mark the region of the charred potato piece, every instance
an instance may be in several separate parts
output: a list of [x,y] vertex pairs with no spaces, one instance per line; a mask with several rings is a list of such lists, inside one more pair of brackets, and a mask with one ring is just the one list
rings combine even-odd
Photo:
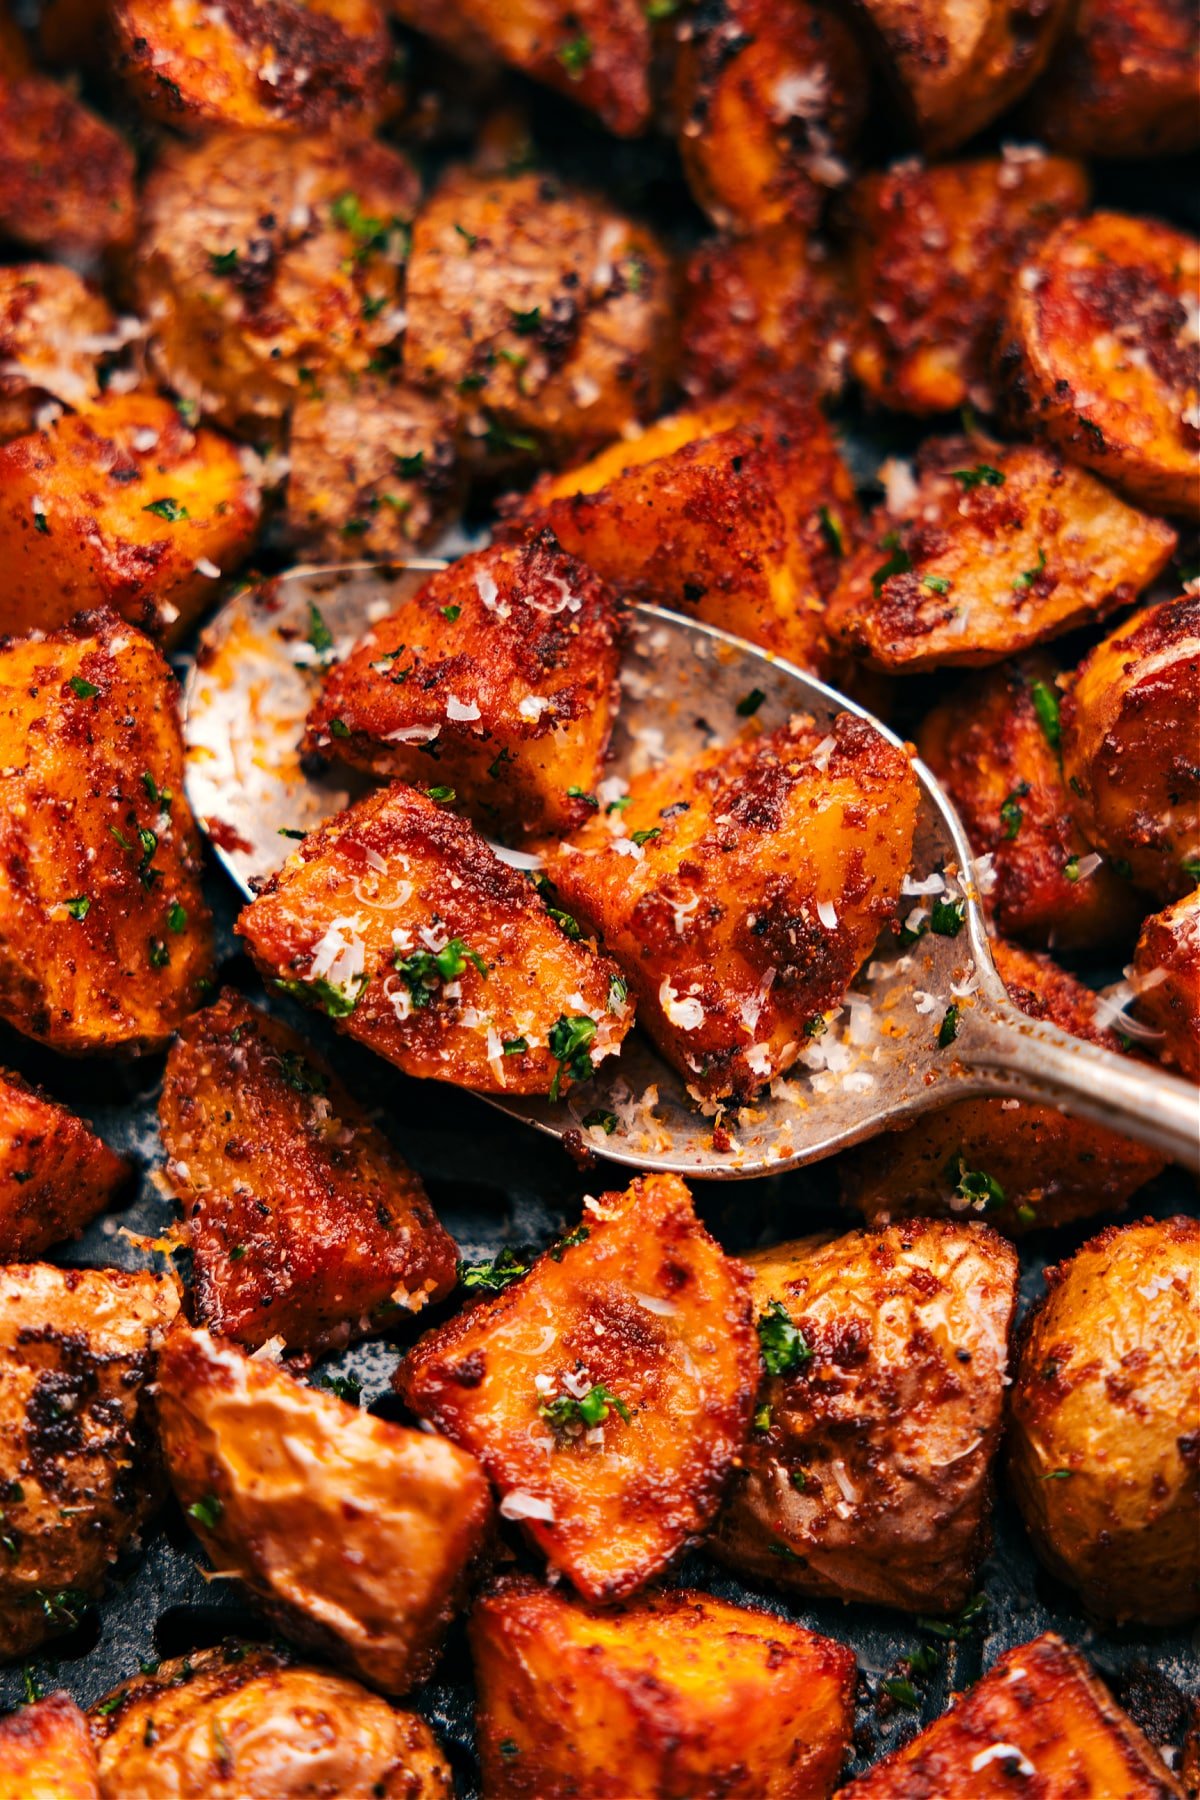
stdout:
[[290,1028],[229,993],[185,1024],[168,1060],[158,1112],[170,1179],[184,1206],[193,1261],[195,1314],[221,1335],[255,1347],[277,1337],[292,1351],[326,1348],[389,1326],[451,1292],[456,1278],[456,1247],[435,1218],[420,1181],[325,1064]]
[[703,1800],[753,1794],[764,1800],[824,1800],[837,1784],[854,1723],[855,1660],[851,1650],[778,1617],[687,1589],[653,1594],[614,1611],[585,1607],[524,1577],[499,1582],[473,1609],[470,1634],[478,1693],[478,1731],[485,1792],[495,1800],[680,1796]]
[[38,1255],[51,1245],[78,1235],[85,1225],[108,1205],[131,1171],[128,1161],[108,1148],[84,1121],[27,1085],[19,1076],[0,1069],[0,1262]]
[[416,1714],[397,1710],[359,1684],[318,1668],[295,1664],[268,1648],[233,1646],[160,1663],[154,1674],[132,1677],[94,1707],[89,1718],[100,1764],[101,1800],[244,1800],[249,1795],[270,1795],[272,1800],[306,1800],[317,1794],[337,1795],[339,1800],[453,1800],[453,1776],[430,1730]]
[[400,785],[356,805],[309,836],[237,922],[262,973],[284,990],[323,1008],[340,1029],[410,1074],[511,1094],[546,1093],[556,1099],[618,1048],[633,1019],[617,966],[585,943],[571,940],[549,914],[526,877],[500,861],[470,826],[415,789]]
[[1091,841],[1127,866],[1135,883],[1164,900],[1182,896],[1195,884],[1200,866],[1200,770],[1195,752],[1196,719],[1200,716],[1200,597],[1187,596],[1153,605],[1116,629],[1083,660],[1062,704],[1063,763],[1079,823]]
[[585,1224],[536,1261],[526,1279],[426,1335],[402,1363],[395,1380],[408,1406],[477,1456],[502,1496],[500,1515],[521,1522],[552,1564],[590,1601],[625,1598],[666,1567],[713,1515],[749,1420],[757,1363],[745,1272],[723,1254],[694,1216],[688,1189],[674,1176],[645,1176],[589,1205]]
[[0,613],[7,628],[26,631],[62,626],[80,611],[106,607],[153,634],[180,636],[214,597],[214,582],[241,562],[252,547],[258,523],[259,493],[232,444],[211,431],[190,429],[171,402],[148,392],[106,397],[84,413],[62,416],[39,431],[0,446]]
[[1047,1293],[1027,1325],[1011,1400],[1009,1473],[1024,1520],[1041,1558],[1103,1618],[1161,1623],[1185,1622],[1200,1615],[1200,1539],[1195,1528],[1200,1485],[1196,1422],[1200,1415],[1200,1366],[1197,1359],[1197,1308],[1200,1303],[1200,1220],[1178,1217],[1108,1228],[1066,1261],[1046,1271]]
[[1057,1637],[1049,1633],[1011,1650],[939,1720],[841,1791],[847,1800],[916,1800],[917,1796],[936,1795],[938,1800],[1006,1800],[1031,1780],[1048,1800],[1183,1800],[1183,1790],[1136,1725],[1119,1709],[1083,1659]]
[[1085,170],[1077,163],[1023,150],[1009,150],[1005,155],[927,168],[909,161],[858,180],[846,199],[851,234],[850,285],[859,318],[851,358],[851,370],[872,398],[893,409],[921,414],[950,411],[966,404],[993,411],[992,360],[1009,284],[1029,248],[1059,220],[1086,207],[1090,191]]
[[1200,438],[1200,347],[1192,314],[1200,278],[1200,249],[1195,240],[1163,223],[1099,212],[1086,219],[1064,221],[1032,252],[1011,287],[999,364],[1010,413],[1021,426],[1057,445],[1071,459],[1096,471],[1133,501],[1158,510],[1200,518],[1200,483],[1195,475]]
[[75,407],[93,403],[99,395],[98,362],[104,345],[116,343],[113,314],[101,294],[68,267],[45,263],[25,263],[0,268],[0,441],[33,431],[50,402]]
[[666,380],[672,297],[669,262],[650,232],[597,199],[535,174],[488,177],[457,169],[445,179],[415,220],[407,279],[404,369],[410,381],[458,397],[467,436],[486,450],[561,455],[572,448],[602,443],[660,406]]
[[744,1101],[797,1060],[814,1019],[838,1004],[889,916],[910,861],[918,797],[917,782],[905,755],[857,717],[840,713],[829,733],[804,717],[728,750],[706,751],[689,763],[664,765],[633,778],[623,811],[601,813],[546,860],[565,907],[608,945],[636,993],[642,1025],[699,1097]]
[[1200,119],[1192,76],[1200,49],[1197,12],[1189,0],[1083,0],[1044,77],[1030,95],[1024,116],[1040,140],[1071,153],[1091,157],[1126,157],[1183,154],[1200,147]]
[[0,1722],[0,1800],[100,1800],[97,1761],[85,1717],[67,1693],[56,1693],[7,1717]]
[[153,644],[109,615],[95,615],[80,628],[0,645],[0,1017],[59,1052],[74,1054],[116,1049],[137,1053],[161,1047],[201,998],[211,973],[212,924],[201,893],[199,844],[184,792],[183,755],[174,677]]
[[1060,460],[1053,451],[1029,446],[1002,447],[976,438],[927,440],[918,460],[915,491],[902,502],[904,517],[879,507],[860,546],[847,560],[826,616],[830,632],[875,667],[904,674],[943,666],[975,666],[996,662],[1127,605],[1164,568],[1175,547],[1176,533],[1164,522],[1131,508],[1091,475]]
[[79,263],[94,263],[107,252],[127,248],[135,228],[134,160],[130,148],[112,127],[81,104],[71,92],[39,74],[14,66],[14,59],[0,45],[0,237]]
[[42,1642],[75,1627],[85,1607],[99,1594],[107,1568],[147,1521],[161,1498],[162,1483],[147,1385],[153,1380],[156,1351],[180,1304],[173,1281],[144,1272],[62,1269],[30,1262],[0,1267],[0,1494],[6,1538],[13,1544],[0,1571],[0,1658],[19,1658]]
[[616,704],[622,625],[613,597],[592,570],[562,551],[551,532],[520,544],[495,547],[467,556],[430,579],[411,600],[374,626],[346,660],[332,670],[309,717],[305,747],[381,774],[423,784],[435,772],[458,793],[483,830],[536,835],[560,834],[583,822],[596,804],[591,792],[600,777]]
[[853,1232],[830,1242],[803,1240],[749,1256],[764,1371],[752,1435],[712,1544],[738,1570],[805,1592],[929,1613],[956,1612],[970,1595],[990,1530],[991,1469],[1001,1433],[1008,1336],[1015,1311],[1018,1264],[1013,1248],[982,1225],[923,1220],[873,1233]]
[[300,391],[334,374],[360,374],[387,351],[402,328],[401,289],[407,225],[418,199],[417,175],[399,153],[368,139],[287,138],[275,133],[216,132],[198,145],[174,145],[165,151],[145,185],[134,281],[141,311],[153,322],[150,355],[166,382],[205,413],[258,441],[279,426]]
[[1160,1059],[1200,1083],[1200,888],[1145,921],[1136,946],[1131,984],[1136,992],[1136,1009],[1139,1019],[1163,1035],[1154,1048]]

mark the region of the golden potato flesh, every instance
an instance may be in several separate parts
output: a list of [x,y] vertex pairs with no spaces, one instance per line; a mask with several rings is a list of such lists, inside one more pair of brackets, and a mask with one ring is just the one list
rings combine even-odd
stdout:
[[0,645],[0,1017],[62,1053],[123,1049],[134,1053],[162,1046],[203,995],[212,963],[211,921],[201,893],[199,847],[183,787],[183,756],[174,677],[152,643],[108,615],[96,615],[81,628]]
[[294,1664],[272,1649],[234,1645],[159,1663],[154,1674],[133,1676],[91,1710],[90,1723],[99,1758],[102,1800],[278,1800],[307,1800],[327,1795],[343,1800],[453,1800],[451,1771],[426,1724],[416,1714],[398,1710],[360,1685],[319,1668]]
[[19,1076],[0,1069],[0,1260],[11,1260],[38,1255],[49,1246],[77,1235],[95,1215],[105,1208],[130,1174],[130,1164],[96,1137],[86,1122],[27,1085]]
[[168,1278],[113,1269],[65,1270],[34,1262],[0,1267],[0,1500],[7,1554],[0,1570],[0,1658],[19,1658],[45,1640],[74,1629],[87,1605],[99,1594],[107,1568],[143,1527],[160,1499],[162,1484],[147,1386],[153,1379],[157,1348],[180,1303],[176,1287]]
[[0,1720],[0,1800],[100,1800],[97,1761],[85,1718],[67,1693],[56,1693]]
[[93,404],[99,393],[97,366],[104,345],[117,345],[112,312],[102,295],[68,267],[46,263],[22,263],[0,268],[0,441],[32,431],[50,402],[73,407]]
[[494,1800],[590,1800],[687,1796],[687,1800],[728,1800],[735,1795],[771,1800],[825,1800],[838,1782],[854,1722],[855,1659],[851,1650],[769,1613],[737,1606],[693,1589],[656,1593],[616,1610],[585,1607],[527,1578],[509,1577],[481,1598],[472,1612],[470,1634],[478,1694],[477,1731],[485,1792]]
[[419,194],[417,176],[402,155],[370,139],[289,138],[276,133],[216,132],[197,145],[176,144],[165,150],[145,185],[134,281],[140,310],[151,322],[151,358],[168,385],[206,413],[257,441],[275,431],[302,389],[319,386],[328,375],[361,373],[387,352],[403,326],[402,284],[407,228]]
[[184,1206],[192,1255],[196,1317],[222,1335],[254,1347],[278,1338],[292,1351],[326,1348],[392,1325],[452,1291],[456,1275],[456,1246],[437,1221],[419,1179],[320,1058],[289,1028],[230,993],[185,1023],[168,1059],[158,1111],[170,1179]]
[[676,1177],[645,1176],[589,1205],[585,1224],[540,1258],[523,1281],[426,1335],[402,1363],[395,1379],[408,1406],[477,1456],[501,1495],[500,1516],[523,1523],[534,1542],[587,1599],[599,1601],[626,1597],[666,1567],[712,1516],[746,1430],[758,1370],[745,1271],[729,1260],[694,1217],[689,1192]]
[[492,1504],[486,1479],[472,1457],[442,1438],[389,1423],[306,1386],[269,1361],[256,1361],[203,1331],[180,1326],[169,1336],[160,1361],[158,1404],[164,1454],[173,1489],[216,1568],[240,1574],[284,1633],[320,1654],[330,1654],[375,1686],[398,1695],[428,1677],[444,1631],[463,1596],[469,1564],[480,1554],[491,1522]]
[[944,1221],[915,1221],[875,1233],[854,1232],[830,1241],[802,1240],[749,1256],[764,1371],[754,1429],[713,1540],[716,1551],[743,1572],[804,1592],[928,1613],[955,1612],[969,1597],[990,1534],[991,1468],[1000,1439],[1008,1338],[1016,1303],[1017,1259],[1011,1247],[984,1226]]
[[994,405],[991,363],[1008,289],[1027,250],[1063,217],[1081,211],[1088,203],[1089,183],[1082,165],[1022,149],[1004,155],[925,168],[913,160],[861,178],[846,197],[851,234],[850,288],[858,313],[851,363],[853,374],[874,399],[895,410],[924,414],[950,411],[968,403],[990,412]]
[[1162,1035],[1153,1047],[1159,1059],[1200,1083],[1200,888],[1145,921],[1136,946],[1131,984],[1137,996],[1135,1008],[1140,1019]]
[[566,908],[605,942],[637,997],[640,1021],[698,1096],[745,1100],[795,1061],[820,1015],[838,1004],[892,909],[909,862],[919,793],[907,757],[856,716],[839,714],[829,733],[805,717],[725,750],[707,751],[687,764],[668,764],[633,777],[622,811],[605,810],[547,858],[547,870]]
[[1184,1622],[1200,1615],[1200,1537],[1195,1529],[1200,1488],[1200,1340],[1196,1326],[1200,1298],[1200,1221],[1178,1217],[1109,1228],[1045,1274],[1048,1290],[1025,1333],[1011,1401],[1009,1472],[1024,1520],[1042,1560],[1080,1594],[1090,1611],[1105,1618],[1160,1623]]
[[844,382],[849,320],[842,264],[821,242],[784,223],[749,235],[705,240],[689,259],[684,274],[681,322],[681,384],[694,400],[715,396],[744,384],[768,390],[781,375],[803,377],[821,394],[838,394]]
[[1136,883],[1165,901],[1183,895],[1195,884],[1200,866],[1200,770],[1196,753],[1196,726],[1200,713],[1200,597],[1186,596],[1152,606],[1117,628],[1084,659],[1062,704],[1063,763],[1078,820],[1091,841],[1128,869]]
[[1200,50],[1197,12],[1189,0],[1082,0],[1043,78],[1031,94],[1023,118],[1042,141],[1082,156],[1127,157],[1186,153],[1200,147],[1200,118],[1192,76]]
[[1024,445],[1006,448],[979,438],[928,439],[918,459],[915,483],[877,510],[859,547],[847,560],[826,616],[830,632],[874,667],[902,673],[996,662],[1128,605],[1164,567],[1175,548],[1176,534],[1165,522],[1133,509],[1091,475],[1060,460],[1054,451]]
[[346,660],[331,671],[309,718],[305,747],[383,775],[451,787],[484,831],[539,835],[562,833],[583,822],[597,805],[593,791],[601,775],[615,706],[623,625],[614,598],[592,570],[563,551],[548,530],[518,545],[494,547],[466,556],[424,584],[414,597],[370,629]]
[[0,446],[0,614],[7,628],[25,632],[64,625],[77,612],[104,606],[153,634],[180,635],[213,600],[220,575],[237,567],[253,546],[258,523],[259,493],[232,444],[211,431],[190,429],[171,402],[153,393],[135,393],[104,398],[85,412],[57,418],[43,429]]
[[1010,413],[1025,429],[1054,443],[1075,462],[1091,468],[1141,506],[1200,518],[1197,453],[1200,442],[1200,349],[1193,314],[1200,273],[1200,249],[1195,240],[1163,223],[1112,213],[1096,213],[1087,219],[1064,221],[1031,253],[1011,285],[1000,363]]
[[279,987],[323,1009],[343,1031],[409,1073],[492,1092],[564,1094],[618,1047],[633,1019],[617,966],[586,943],[572,940],[547,911],[527,877],[501,862],[468,824],[417,790],[399,784],[351,808],[311,835],[240,918],[237,927],[263,973]]
[[95,263],[105,252],[126,248],[135,229],[134,156],[124,139],[66,89],[36,73],[10,71],[0,56],[0,237],[76,263]]
[[538,174],[487,177],[456,169],[445,179],[415,220],[407,281],[403,366],[409,380],[457,397],[467,435],[488,451],[562,454],[574,446],[600,444],[659,408],[665,386],[672,302],[670,270],[666,255],[649,231],[597,199]]
[[1052,1633],[1012,1649],[939,1720],[841,1791],[846,1800],[987,1800],[1005,1800],[1026,1790],[1044,1800],[1183,1800],[1183,1790],[1144,1735],[1118,1707],[1081,1657]]

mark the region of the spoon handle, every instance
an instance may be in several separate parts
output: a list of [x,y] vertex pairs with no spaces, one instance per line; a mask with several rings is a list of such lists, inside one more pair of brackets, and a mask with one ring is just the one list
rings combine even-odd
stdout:
[[1152,1146],[1172,1161],[1200,1173],[1200,1089],[1181,1078],[1121,1056],[1071,1036],[1046,1021],[1031,1019],[1007,1003],[981,1000],[973,1007],[963,1009],[956,1047],[962,1065],[986,1079],[988,1090],[1054,1106]]

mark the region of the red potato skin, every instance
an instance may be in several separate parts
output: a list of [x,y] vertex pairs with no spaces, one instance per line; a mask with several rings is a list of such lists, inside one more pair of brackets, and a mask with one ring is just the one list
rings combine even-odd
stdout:
[[101,1800],[96,1757],[85,1717],[69,1694],[59,1691],[0,1720],[0,1800]]
[[1154,1048],[1161,1061],[1200,1083],[1200,888],[1145,921],[1136,946],[1131,984],[1136,992],[1136,1013],[1146,1023],[1163,1034]]
[[1072,24],[1064,35],[1045,74],[1027,98],[1022,117],[1039,140],[1072,154],[1100,158],[1185,154],[1200,146],[1200,111],[1197,107],[1194,74],[1200,43],[1200,21],[1191,0],[1082,0]]
[[130,1163],[107,1147],[91,1130],[87,1123],[30,1087],[19,1076],[0,1069],[0,1260],[19,1260],[39,1255],[51,1245],[78,1235],[85,1225],[108,1205],[130,1174]]
[[47,253],[94,263],[108,253],[126,250],[132,240],[136,219],[133,153],[122,137],[63,88],[35,73],[9,77],[0,71],[0,240],[7,238]]

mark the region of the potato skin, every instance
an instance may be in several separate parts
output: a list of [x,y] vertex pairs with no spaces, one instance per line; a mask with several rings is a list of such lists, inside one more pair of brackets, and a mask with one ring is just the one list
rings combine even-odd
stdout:
[[386,1328],[451,1292],[456,1278],[456,1246],[437,1221],[420,1181],[327,1066],[290,1028],[226,990],[216,1004],[186,1021],[168,1059],[158,1110],[169,1175],[185,1209],[192,1252],[196,1316],[220,1334],[252,1347],[280,1337],[289,1350],[320,1350]]
[[153,644],[109,615],[91,615],[75,629],[0,645],[0,1014],[17,1029],[64,1054],[117,1049],[134,1054],[160,1047],[200,1000],[212,967],[211,919],[201,893],[199,844],[184,792],[182,747],[175,680]]
[[0,237],[76,263],[95,263],[106,253],[127,248],[135,228],[134,159],[128,144],[111,126],[85,107],[66,89],[38,74],[5,67],[7,56],[0,63]]
[[112,332],[115,321],[105,298],[70,268],[52,263],[18,263],[0,270],[0,441],[34,431],[37,416],[50,400],[72,407],[93,403],[99,394],[95,342]]
[[825,1800],[836,1785],[853,1728],[854,1653],[773,1614],[734,1605],[694,1589],[652,1594],[614,1611],[583,1607],[525,1577],[508,1577],[479,1599],[471,1615],[470,1636],[479,1697],[477,1727],[485,1790],[492,1800],[600,1800],[637,1794],[647,1800],[730,1800],[737,1795],[759,1800]]
[[86,1720],[70,1696],[59,1691],[0,1720],[0,1800],[100,1800],[97,1763]]
[[1200,1544],[1195,1527],[1200,1485],[1200,1369],[1196,1333],[1200,1252],[1200,1220],[1178,1217],[1107,1228],[1068,1260],[1046,1271],[1047,1292],[1026,1328],[1010,1405],[1009,1475],[1027,1528],[1043,1561],[1081,1595],[1089,1610],[1107,1619],[1163,1623],[1184,1622],[1200,1615]]
[[14,1072],[0,1070],[0,1262],[37,1256],[51,1245],[76,1236],[109,1203],[130,1174],[130,1162],[107,1147],[92,1131],[88,1123],[28,1085]]
[[1200,124],[1191,74],[1200,50],[1196,10],[1187,0],[1084,0],[1060,42],[1046,73],[1028,97],[1024,117],[1041,140],[1073,154],[1101,158],[1183,154],[1200,147]]
[[[695,1218],[687,1188],[675,1177],[646,1176],[589,1206],[584,1228],[539,1258],[523,1281],[425,1335],[400,1365],[395,1381],[408,1406],[477,1456],[502,1496],[501,1516],[522,1519],[533,1541],[588,1600],[624,1599],[665,1568],[712,1516],[748,1423],[758,1364],[745,1270],[727,1258]],[[543,1419],[542,1405],[602,1384],[628,1408],[628,1422],[613,1408],[599,1426],[603,1441],[584,1436],[578,1421],[559,1430]]]
[[1200,888],[1145,921],[1136,946],[1131,984],[1137,996],[1135,1008],[1140,1019],[1164,1035],[1153,1047],[1160,1060],[1200,1083]]
[[684,269],[680,327],[682,387],[693,401],[716,397],[740,386],[754,386],[768,393],[780,375],[804,379],[821,395],[837,395],[844,385],[849,312],[843,264],[826,245],[785,223],[744,236],[708,238],[693,254]]
[[38,1263],[11,1263],[0,1268],[0,1474],[5,1533],[17,1547],[0,1572],[0,1659],[17,1659],[47,1639],[71,1629],[102,1586],[106,1570],[156,1509],[163,1487],[147,1384],[153,1379],[156,1350],[179,1305],[177,1290],[169,1278],[114,1269],[64,1270]]
[[1086,219],[1064,221],[1032,251],[1011,286],[999,364],[1008,412],[1018,426],[1055,444],[1074,461],[1092,468],[1137,504],[1194,519],[1200,517],[1200,487],[1195,478],[1200,392],[1200,346],[1188,335],[1187,318],[1200,277],[1200,246],[1184,233],[1156,221],[1100,211]]

